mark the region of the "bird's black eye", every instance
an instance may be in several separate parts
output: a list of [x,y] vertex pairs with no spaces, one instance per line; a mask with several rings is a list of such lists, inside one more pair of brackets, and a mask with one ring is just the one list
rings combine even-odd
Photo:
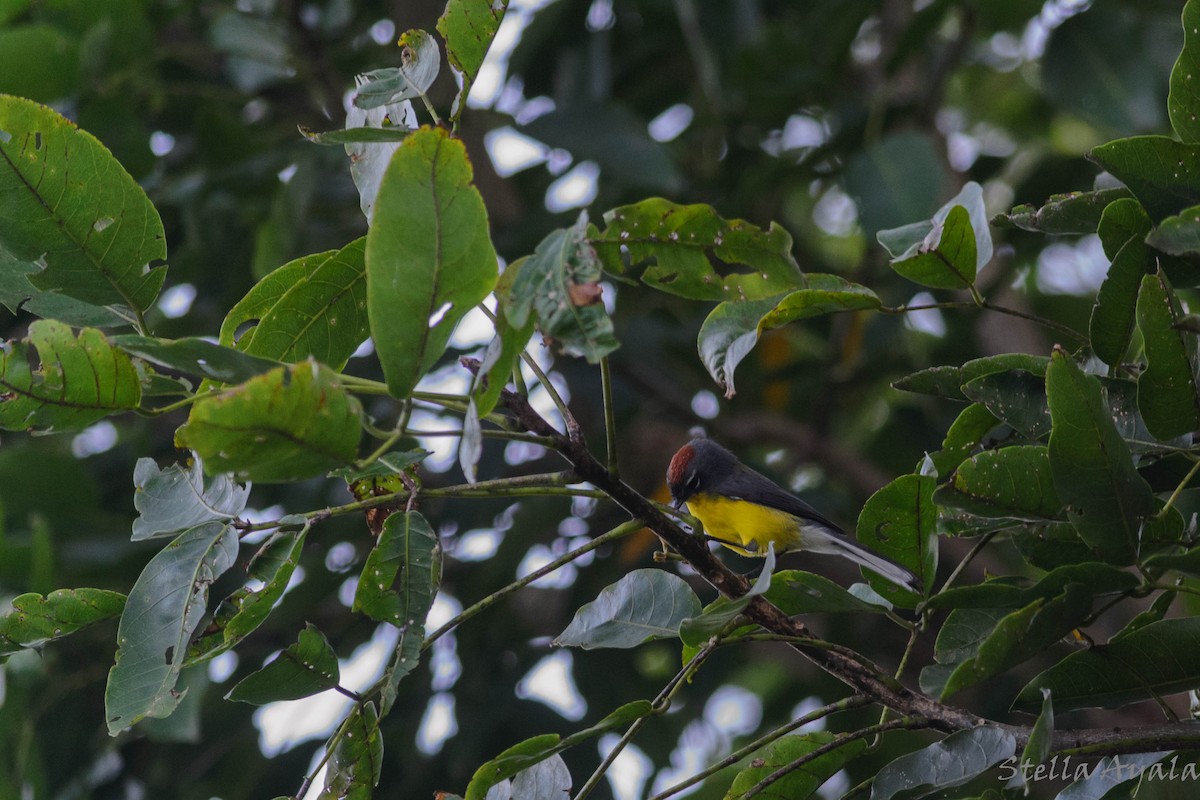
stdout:
[[686,488],[693,492],[698,490],[700,486],[700,478],[698,474],[692,473],[687,479],[685,483]]

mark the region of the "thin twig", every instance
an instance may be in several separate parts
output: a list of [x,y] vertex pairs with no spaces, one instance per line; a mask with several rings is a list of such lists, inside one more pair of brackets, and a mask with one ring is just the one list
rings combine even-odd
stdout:
[[619,479],[618,457],[617,456],[615,419],[611,370],[609,359],[605,357],[600,360],[602,387],[602,397],[604,413],[606,440],[607,462],[609,474],[614,480]]

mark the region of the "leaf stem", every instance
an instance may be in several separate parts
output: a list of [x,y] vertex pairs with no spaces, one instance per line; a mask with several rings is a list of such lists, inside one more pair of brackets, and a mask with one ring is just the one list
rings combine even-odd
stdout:
[[436,640],[506,597],[585,554],[611,542],[631,534],[644,527],[644,523],[635,519],[626,522],[594,538],[586,544],[567,553],[539,569],[487,596],[472,605],[427,636],[422,645],[422,650],[426,649]]
[[568,438],[574,442],[582,441],[582,434],[578,423],[546,373],[541,368],[529,353],[522,351],[521,357],[534,373],[538,380],[550,397],[566,426]]
[[1165,503],[1163,508],[1155,515],[1155,518],[1161,520],[1169,513],[1175,502],[1181,493],[1192,480],[1200,469],[1200,459],[1197,459],[1194,464],[1185,477],[1176,487]]
[[602,357],[600,363],[606,440],[607,466],[610,477],[614,480],[619,480],[619,469],[616,445],[616,432],[611,369],[608,357]]
[[882,306],[879,310],[883,313],[896,315],[925,310],[973,309],[980,308],[1028,320],[1072,338],[1078,344],[1086,344],[1088,340],[1086,336],[1065,325],[1043,317],[993,303],[980,297],[980,302],[948,301],[918,305]]

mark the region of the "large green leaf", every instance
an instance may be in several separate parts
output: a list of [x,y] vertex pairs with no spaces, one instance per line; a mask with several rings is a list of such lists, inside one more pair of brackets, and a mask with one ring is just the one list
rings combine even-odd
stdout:
[[1125,183],[1149,214],[1152,220],[1157,221],[1200,202],[1200,148],[1194,145],[1184,144],[1164,136],[1137,136],[1108,142],[1093,149],[1087,156]]
[[919,682],[921,690],[933,696],[941,694],[950,676],[958,665],[974,658],[982,644],[999,623],[1009,612],[1005,609],[987,608],[963,608],[952,610],[944,622],[935,642],[934,657],[936,663],[925,667],[920,674]]
[[336,375],[313,361],[279,368],[195,404],[187,423],[176,431],[176,445],[196,450],[209,473],[232,472],[240,479],[267,482],[290,481],[319,475],[354,460],[360,435],[360,408],[358,402],[337,384]]
[[966,407],[958,416],[947,431],[940,450],[929,455],[937,472],[938,477],[949,476],[971,454],[989,432],[1000,422],[984,404],[976,402]]
[[412,625],[423,625],[435,595],[441,564],[438,536],[419,512],[396,512],[387,518],[375,546],[368,556],[355,592],[353,610],[363,612],[372,618],[401,628]]
[[[937,570],[936,526],[937,510],[932,498],[936,483],[932,476],[909,474],[900,476],[873,494],[864,505],[856,524],[856,538],[870,549],[911,570],[926,590],[931,587]],[[912,608],[919,599],[914,593],[866,571],[873,588],[889,600],[902,607]]]
[[1015,369],[989,373],[964,382],[961,387],[962,393],[975,402],[983,405],[995,418],[1004,422],[1031,440],[1037,440],[1049,433],[1052,424],[1046,399],[1044,377],[1022,369]]
[[1200,4],[1187,2],[1182,13],[1184,44],[1171,73],[1167,107],[1173,129],[1179,138],[1186,143],[1200,143]]
[[596,599],[580,608],[569,625],[553,642],[559,646],[576,646],[584,649],[603,648],[633,648],[649,640],[678,637],[681,623],[686,619],[698,616],[701,611],[700,602],[688,584],[676,575],[660,569],[639,569],[628,573],[617,582],[605,588]]
[[899,390],[942,397],[955,400],[968,401],[968,397],[962,390],[962,386],[985,375],[1008,370],[1023,370],[1040,377],[1045,375],[1049,359],[1045,357],[1018,353],[1008,353],[999,355],[983,357],[965,362],[961,367],[949,366],[939,366],[924,369],[893,382],[893,387]]
[[238,348],[249,354],[286,362],[295,362],[310,357],[339,371],[370,333],[367,315],[367,283],[364,259],[366,240],[361,238],[323,259],[302,279],[290,286],[264,311],[260,312],[258,324],[243,335]]
[[134,473],[134,505],[140,514],[133,524],[132,540],[136,541],[177,532],[212,520],[228,521],[244,510],[250,490],[250,486],[241,486],[225,473],[206,478],[200,459],[194,458],[188,467],[175,464],[161,471],[152,458],[139,458]]
[[308,528],[286,529],[274,532],[252,557],[247,568],[248,583],[222,600],[205,630],[190,643],[186,666],[191,666],[212,658],[231,649],[262,624],[284,594],[299,562]]
[[14,653],[27,648],[34,648],[77,631],[83,628],[119,616],[125,604],[125,595],[112,591],[88,588],[56,590],[44,596],[33,592],[19,595],[11,599],[11,610],[0,616],[0,663]]
[[163,339],[132,334],[124,334],[111,337],[112,344],[126,352],[161,366],[207,380],[222,383],[240,383],[279,367],[279,362],[241,353],[229,347],[196,337],[187,337],[179,339]]
[[78,327],[111,327],[131,324],[134,317],[128,310],[118,306],[99,306],[80,301],[56,291],[41,291],[30,282],[30,278],[41,271],[36,264],[19,260],[0,247],[0,303],[15,315],[21,309],[43,318],[53,319]]
[[105,697],[106,720],[109,733],[114,736],[145,717],[166,717],[173,711],[181,698],[174,688],[184,663],[188,644],[206,609],[209,586],[233,564],[238,553],[238,538],[234,528],[219,522],[209,522],[186,531],[165,547],[148,563],[129,594],[119,627],[116,660],[109,673]]
[[980,184],[968,182],[958,194],[936,212],[931,220],[879,232],[876,239],[890,252],[892,269],[912,281],[932,288],[963,289],[973,285],[978,271],[990,261],[993,250]]
[[395,153],[379,188],[366,251],[368,308],[371,330],[391,393],[406,398],[426,371],[441,357],[456,323],[494,288],[498,275],[498,261],[489,236],[486,209],[472,182],[472,170],[463,144],[443,130],[423,128],[409,136]]
[[574,226],[552,232],[537,246],[533,255],[508,267],[518,271],[505,298],[504,313],[516,332],[525,329],[533,318],[544,335],[553,341],[557,348],[569,355],[586,357],[593,364],[617,348],[612,322],[601,300],[601,269],[595,251],[586,240],[587,216],[582,213]]
[[448,61],[462,75],[462,86],[455,102],[454,117],[458,116],[466,106],[466,99],[482,65],[485,56],[498,30],[508,5],[508,0],[449,0],[437,23],[437,29],[446,43]]
[[933,499],[938,504],[962,509],[978,516],[1039,521],[1062,518],[1063,508],[1056,493],[1047,448],[1042,446],[1014,446],[980,453],[967,459],[960,464],[951,482],[937,490]]
[[1016,742],[1012,734],[998,726],[983,725],[949,735],[943,740],[892,761],[881,769],[873,782],[870,800],[888,800],[902,792],[920,791],[919,797],[937,790],[963,785],[1016,753]]
[[1049,454],[1054,483],[1069,520],[1082,538],[1105,560],[1124,564],[1131,563],[1137,553],[1141,526],[1155,511],[1154,497],[1150,487],[1135,468],[1129,447],[1121,437],[1103,401],[1099,379],[1084,373],[1064,351],[1056,348],[1046,374],[1048,399],[1053,425],[1049,443]]
[[1032,586],[1019,585],[1011,578],[995,578],[980,584],[949,589],[930,599],[928,606],[932,608],[971,608],[1012,609],[1021,608],[1038,600],[1048,600],[1062,594],[1068,584],[1079,584],[1094,594],[1105,594],[1132,590],[1140,584],[1137,576],[1130,572],[1102,562],[1088,562],[1057,567],[1037,580]]
[[165,278],[166,243],[160,216],[138,184],[99,141],[50,108],[22,98],[0,95],[0,247],[20,260],[43,265],[42,271],[28,278],[37,289],[52,290],[93,305],[122,305],[142,312],[154,302]]
[[324,786],[317,798],[321,800],[370,800],[373,788],[379,783],[382,768],[383,752],[383,741],[375,705],[369,702],[356,706],[352,711],[348,722],[343,729],[344,733],[332,746],[329,757]]
[[1059,712],[1091,707],[1114,708],[1156,696],[1162,697],[1200,687],[1200,618],[1188,617],[1155,622],[1107,644],[1074,653],[1035,677],[1022,691],[1014,704],[1014,708],[1029,709],[1040,705],[1042,688],[1049,688]]
[[1100,287],[1089,325],[1090,338],[1097,356],[1110,366],[1119,364],[1128,348],[1134,331],[1138,291],[1142,277],[1153,266],[1153,255],[1144,240],[1151,227],[1151,222],[1139,203],[1131,198],[1114,201],[1105,211],[1098,229],[1106,253],[1111,261],[1107,275]]
[[[777,770],[810,753],[837,740],[837,735],[826,731],[816,732],[782,737],[759,751],[749,765],[738,772],[725,796],[725,800],[739,800],[752,788]],[[792,771],[763,790],[758,796],[765,798],[786,798],[796,800],[812,797],[819,787],[861,754],[867,747],[862,739],[849,741],[806,763],[803,768]]]
[[1096,232],[1102,213],[1111,202],[1131,196],[1129,190],[1123,187],[1084,192],[1075,192],[1051,196],[1041,208],[1026,204],[1018,206],[1007,213],[995,216],[990,222],[998,228],[1015,228],[1033,232],[1058,235],[1085,234]]
[[30,325],[28,339],[0,346],[0,428],[12,430],[78,430],[114,413],[137,408],[141,400],[140,376],[131,359],[124,353],[112,347],[99,330],[82,328],[77,339],[68,326],[54,320],[37,320]]
[[339,251],[332,250],[306,255],[283,264],[260,279],[228,312],[221,325],[218,340],[222,346],[244,349],[252,341],[254,327],[288,291],[309,281],[318,268]]
[[805,287],[804,279],[791,253],[792,239],[788,232],[774,223],[765,231],[742,220],[723,220],[711,206],[700,204],[682,206],[661,198],[653,198],[606,212],[604,231],[593,230],[590,239],[606,270],[620,276],[638,277],[652,287],[691,299],[717,301],[758,299]]
[[1167,440],[1200,429],[1200,388],[1197,384],[1196,366],[1197,350],[1196,335],[1174,327],[1184,314],[1167,278],[1161,270],[1155,275],[1145,275],[1141,281],[1141,289],[1137,301],[1137,323],[1143,338],[1147,367],[1138,379],[1138,408],[1150,433],[1160,440]]
[[338,685],[340,673],[337,655],[322,632],[311,624],[306,624],[297,641],[286,648],[274,659],[262,668],[245,677],[230,690],[226,699],[257,705],[278,701],[298,699],[319,693]]
[[1200,253],[1200,206],[1192,206],[1183,210],[1178,214],[1166,217],[1146,236],[1146,243],[1157,250],[1169,254],[1181,256],[1194,256]]

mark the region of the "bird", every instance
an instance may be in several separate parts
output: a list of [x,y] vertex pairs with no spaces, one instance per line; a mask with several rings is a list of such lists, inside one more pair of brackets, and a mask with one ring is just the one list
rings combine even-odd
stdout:
[[919,593],[923,590],[921,581],[912,571],[868,550],[848,538],[844,531],[802,500],[744,464],[730,451],[706,437],[696,437],[680,448],[671,459],[665,478],[677,510],[686,504],[688,512],[703,524],[705,533],[728,548],[746,556],[766,556],[769,543],[774,543],[776,553],[803,551],[842,556],[882,576],[893,583]]

